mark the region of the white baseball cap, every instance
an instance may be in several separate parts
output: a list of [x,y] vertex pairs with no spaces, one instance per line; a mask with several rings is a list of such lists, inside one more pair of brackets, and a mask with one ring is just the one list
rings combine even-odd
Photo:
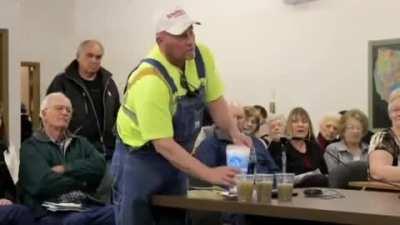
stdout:
[[200,25],[200,22],[194,20],[190,18],[186,11],[179,7],[175,7],[175,8],[165,11],[158,20],[156,28],[156,32],[158,33],[164,31],[168,32],[170,34],[174,35],[178,35],[182,34],[185,30],[194,24]]

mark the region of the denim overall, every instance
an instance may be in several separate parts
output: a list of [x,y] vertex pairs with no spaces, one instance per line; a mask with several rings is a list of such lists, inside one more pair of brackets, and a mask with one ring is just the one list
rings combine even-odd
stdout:
[[[175,167],[161,155],[157,153],[151,141],[136,149],[126,145],[120,139],[117,140],[112,165],[112,172],[114,177],[113,194],[115,207],[116,225],[142,225],[165,224],[185,224],[186,218],[185,211],[173,209],[158,209],[151,206],[151,197],[155,194],[185,195],[187,191],[187,176]],[[200,131],[202,118],[205,107],[205,100],[204,85],[202,84],[198,90],[190,92],[184,96],[177,97],[176,102],[176,111],[173,117],[174,140],[187,150],[190,151],[193,147],[195,139]],[[144,59],[142,62],[148,63],[157,69],[168,84],[174,95],[177,91],[177,87],[165,68],[161,63],[153,59]],[[200,79],[205,78],[205,69],[203,60],[197,47],[195,60],[198,74]]]

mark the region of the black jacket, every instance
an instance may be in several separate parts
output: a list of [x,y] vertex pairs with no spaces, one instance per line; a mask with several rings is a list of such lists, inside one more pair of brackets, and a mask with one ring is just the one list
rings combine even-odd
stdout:
[[6,198],[14,202],[15,202],[16,198],[16,188],[13,182],[7,166],[4,157],[4,151],[7,151],[7,147],[5,143],[0,138],[0,198]]
[[[104,118],[98,118],[93,101],[88,90],[80,76],[78,70],[79,66],[77,61],[75,59],[66,69],[65,71],[55,77],[47,90],[47,94],[54,92],[63,92],[71,101],[73,109],[73,114],[69,129],[72,133],[81,135],[87,137],[90,142],[101,152],[105,152],[107,160],[111,158],[115,143],[115,137],[114,126],[120,103],[118,90],[115,83],[111,77],[113,75],[108,71],[101,67],[97,75],[101,77],[102,81],[103,95]],[[100,128],[100,119],[103,119],[103,129]],[[98,137],[94,140],[92,137]]]

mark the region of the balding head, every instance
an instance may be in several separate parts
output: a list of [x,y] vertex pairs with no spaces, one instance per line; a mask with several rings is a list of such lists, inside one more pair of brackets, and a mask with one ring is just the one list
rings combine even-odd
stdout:
[[86,40],[81,43],[78,48],[77,53],[77,59],[79,66],[79,74],[83,79],[87,80],[91,80],[95,79],[98,71],[100,70],[101,66],[101,61],[104,54],[104,49],[101,43],[95,40]]
[[243,131],[244,127],[245,119],[244,109],[242,105],[237,102],[230,102],[229,105],[229,109],[232,114],[232,115],[236,122],[239,130],[242,131]]

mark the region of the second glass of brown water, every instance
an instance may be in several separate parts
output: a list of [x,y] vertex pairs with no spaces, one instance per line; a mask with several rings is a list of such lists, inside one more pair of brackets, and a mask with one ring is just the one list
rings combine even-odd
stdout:
[[273,187],[273,183],[274,175],[272,174],[256,174],[255,177],[255,182],[257,197],[257,202],[262,203],[269,203],[271,200],[271,195]]

